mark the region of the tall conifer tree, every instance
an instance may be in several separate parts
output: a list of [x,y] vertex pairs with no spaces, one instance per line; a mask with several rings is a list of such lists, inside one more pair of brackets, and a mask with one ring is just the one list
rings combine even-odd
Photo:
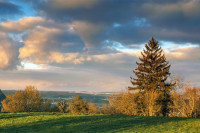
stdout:
[[170,92],[173,86],[173,84],[169,83],[167,83],[167,80],[170,75],[169,69],[170,71],[170,66],[168,62],[166,60],[165,55],[161,52],[163,52],[157,41],[153,38],[147,43],[149,44],[145,44],[145,48],[141,54],[142,56],[139,58],[140,62],[141,63],[136,62],[137,66],[138,65],[136,69],[133,71],[135,75],[136,78],[131,77],[131,82],[133,86],[134,87],[129,87],[129,90],[139,90],[140,93],[144,93],[149,91],[158,90],[162,92],[162,95],[159,101],[159,105],[160,103],[162,107],[162,112],[163,116],[166,116],[169,108],[168,106],[170,102]]

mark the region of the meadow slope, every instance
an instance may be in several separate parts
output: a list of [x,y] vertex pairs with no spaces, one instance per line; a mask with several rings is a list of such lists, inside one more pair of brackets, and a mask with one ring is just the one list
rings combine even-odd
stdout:
[[189,118],[185,118],[151,117],[132,116],[116,115],[81,115],[65,114],[57,113],[56,115],[52,113],[0,113],[0,131],[1,133],[30,132],[38,132],[42,133],[47,132],[58,133],[69,132],[78,133],[78,132],[85,133],[92,132],[90,133],[105,132],[103,133],[112,132],[143,132],[141,133],[149,132],[147,133],[154,132],[166,132],[170,133],[175,132],[186,133],[191,132],[195,133],[200,132],[200,119]]

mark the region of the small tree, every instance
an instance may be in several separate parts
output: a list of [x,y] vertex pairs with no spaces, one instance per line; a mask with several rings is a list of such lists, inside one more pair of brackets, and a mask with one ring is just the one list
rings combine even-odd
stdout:
[[67,108],[67,104],[66,101],[62,101],[59,96],[58,107],[58,108],[61,113],[65,113]]
[[12,95],[8,95],[2,102],[3,109],[1,110],[4,112],[33,112],[40,111],[41,106],[42,102],[42,97],[34,86],[27,86],[25,89],[25,91],[17,91]]
[[171,101],[170,98],[170,93],[174,85],[170,83],[167,83],[167,80],[170,75],[170,66],[166,60],[165,56],[162,52],[162,50],[157,41],[153,38],[147,43],[149,44],[145,44],[145,48],[141,54],[143,56],[138,59],[142,62],[138,63],[138,62],[135,63],[139,66],[133,71],[136,77],[136,78],[131,77],[131,82],[133,86],[134,87],[129,87],[129,90],[139,90],[139,92],[143,94],[151,92],[155,90],[162,92],[159,102],[161,106],[162,104],[161,112],[163,116],[166,116],[169,111],[169,105]]
[[33,86],[27,86],[25,89],[24,94],[26,103],[25,106],[25,111],[28,112],[35,112],[40,110],[41,109],[42,101],[42,95],[38,92],[37,88],[36,88]]
[[[173,106],[172,104],[173,111],[172,109],[171,114],[172,116],[185,117],[198,117],[200,114],[200,88],[193,87],[192,88],[190,84],[186,84],[179,88],[177,88],[178,90],[172,92],[173,102]],[[179,89],[180,89],[182,90],[180,91]]]
[[[111,113],[114,113],[118,114],[133,115],[138,115],[139,110],[137,100],[138,95],[135,93],[126,92],[123,92],[116,94],[109,98],[108,99],[109,103],[111,107],[110,107],[115,111]],[[107,111],[109,109],[108,107]]]
[[79,94],[78,96],[74,96],[73,98],[74,99],[70,101],[68,108],[69,112],[77,114],[88,114],[89,107],[86,101],[81,98]]
[[25,112],[25,105],[26,107],[25,97],[23,91],[18,91],[16,92],[14,93],[16,94],[6,96],[6,100],[5,98],[2,102],[2,108],[3,106],[2,111],[3,112],[14,112],[12,113],[17,112]]

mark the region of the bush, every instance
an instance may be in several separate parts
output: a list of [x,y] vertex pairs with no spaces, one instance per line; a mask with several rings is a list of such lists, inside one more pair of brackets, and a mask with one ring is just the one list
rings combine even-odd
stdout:
[[116,94],[108,99],[110,106],[111,107],[104,105],[103,109],[104,107],[106,111],[104,111],[104,113],[107,112],[105,113],[112,114],[119,114],[132,115],[136,115],[137,113],[137,103],[135,102],[135,98],[134,94],[127,92],[121,92],[123,93]]
[[66,101],[62,101],[59,97],[58,106],[58,110],[62,113],[68,112],[67,111],[67,105]]
[[171,112],[171,116],[182,117],[198,117],[200,114],[200,97],[199,92],[200,94],[200,88],[191,87],[190,85],[185,85],[181,90],[177,91],[173,91],[172,95],[173,97],[173,104],[172,106],[173,110]]
[[100,112],[99,107],[93,103],[88,103],[88,114],[99,114]]
[[83,99],[78,95],[79,96],[75,96],[74,95],[73,100],[71,100],[68,107],[68,111],[71,113],[80,114],[88,114],[89,108],[89,106],[85,100],[81,100]]
[[109,104],[103,104],[101,110],[100,110],[102,114],[106,114],[111,115],[118,114],[120,113],[115,110],[117,109],[113,107]]
[[150,116],[158,116],[161,110],[161,105],[158,104],[158,101],[160,96],[160,92],[155,90],[156,91],[151,90],[153,91],[147,91],[144,93],[132,92],[126,91],[128,92],[123,92],[116,94],[108,99],[109,103],[109,107],[108,105],[104,105],[103,109],[103,113],[108,114],[118,114],[131,115]]

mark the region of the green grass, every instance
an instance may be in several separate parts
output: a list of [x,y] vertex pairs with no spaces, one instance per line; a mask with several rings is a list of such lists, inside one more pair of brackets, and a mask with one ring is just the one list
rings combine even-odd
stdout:
[[93,132],[91,133],[105,132],[103,133],[111,132],[115,133],[116,132],[137,132],[148,133],[153,132],[151,133],[157,132],[161,133],[162,132],[171,133],[175,132],[186,133],[196,133],[200,132],[200,119],[186,118],[181,118],[147,117],[134,116],[112,115],[81,115],[65,114],[57,113],[55,116],[51,113],[0,113],[0,133],[7,133],[36,132],[43,133],[47,132],[58,133],[62,133],[66,132],[77,133],[79,132],[84,133]]

